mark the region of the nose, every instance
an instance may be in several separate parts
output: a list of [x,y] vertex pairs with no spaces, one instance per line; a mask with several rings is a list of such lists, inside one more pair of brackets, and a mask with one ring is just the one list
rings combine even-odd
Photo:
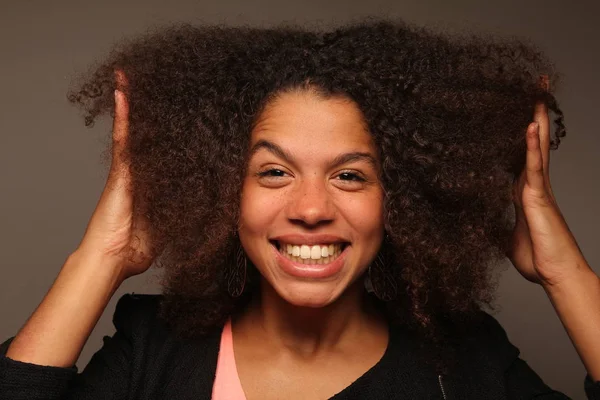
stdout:
[[288,219],[293,222],[312,227],[329,223],[334,220],[335,210],[330,193],[326,185],[320,177],[313,177],[304,179],[297,184],[297,186],[290,195],[286,209]]

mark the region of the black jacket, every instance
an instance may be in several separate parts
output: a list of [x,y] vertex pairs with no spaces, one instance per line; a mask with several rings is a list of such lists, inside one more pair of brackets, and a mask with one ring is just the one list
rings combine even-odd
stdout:
[[[82,372],[78,375],[76,367],[64,368],[37,365],[15,361],[5,356],[11,338],[0,346],[0,400],[28,399],[142,399],[199,400],[210,399],[220,342],[220,330],[216,330],[200,340],[188,341],[176,339],[156,316],[160,295],[125,295],[119,299],[113,319],[117,331],[112,337],[104,336],[104,346],[95,354]],[[519,356],[519,350],[508,341],[505,331],[493,317],[486,313],[485,321],[471,337],[466,339],[460,359],[462,367],[443,376],[436,374],[432,368],[421,362],[415,352],[415,339],[398,329],[392,331],[389,345],[382,359],[372,368],[332,399],[427,399],[450,400],[483,399],[487,400],[514,399],[569,399],[565,395],[550,389]],[[585,386],[588,399],[600,399],[600,382],[593,383],[586,375]]]

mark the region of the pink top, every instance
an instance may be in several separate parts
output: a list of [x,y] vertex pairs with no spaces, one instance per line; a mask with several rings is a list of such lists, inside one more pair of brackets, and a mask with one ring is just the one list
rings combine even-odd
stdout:
[[222,332],[218,357],[215,380],[213,385],[212,400],[246,400],[237,371],[234,355],[231,321],[230,318],[225,325]]

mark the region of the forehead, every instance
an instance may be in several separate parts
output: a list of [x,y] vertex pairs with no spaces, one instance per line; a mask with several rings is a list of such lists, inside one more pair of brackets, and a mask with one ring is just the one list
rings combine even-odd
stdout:
[[350,146],[374,151],[374,144],[363,115],[357,104],[349,99],[340,97],[324,97],[309,91],[296,91],[279,94],[273,101],[269,102],[259,117],[252,131],[251,143],[253,144],[261,140],[266,140],[292,146],[309,144],[313,145],[344,147]]

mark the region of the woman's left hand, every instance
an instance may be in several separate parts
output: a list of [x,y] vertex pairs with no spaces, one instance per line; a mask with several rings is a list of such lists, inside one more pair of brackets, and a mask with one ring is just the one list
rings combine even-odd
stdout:
[[507,255],[520,274],[530,281],[539,284],[552,286],[563,282],[589,268],[558,206],[551,187],[549,175],[550,131],[547,107],[540,102],[535,109],[534,122],[530,124],[526,132],[527,151],[525,168],[513,185],[513,199],[515,207],[516,219],[511,248]]

